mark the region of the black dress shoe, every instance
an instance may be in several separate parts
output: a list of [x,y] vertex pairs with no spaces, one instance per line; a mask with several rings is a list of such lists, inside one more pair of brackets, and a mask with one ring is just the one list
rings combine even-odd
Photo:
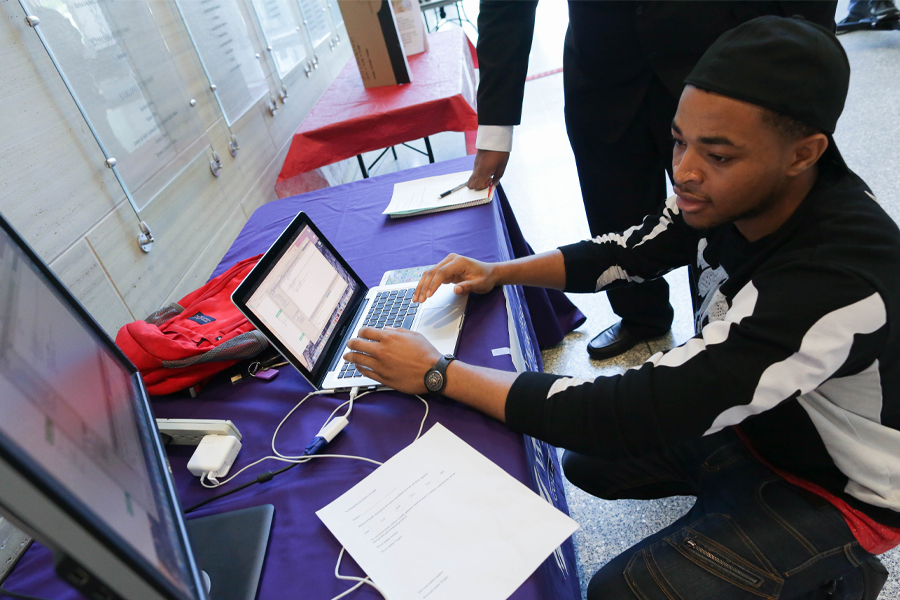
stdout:
[[871,17],[879,22],[892,21],[896,21],[900,20],[900,9],[897,8],[893,0],[869,0],[869,8]]
[[622,326],[622,322],[619,321],[606,329],[592,339],[587,346],[587,350],[592,359],[607,359],[621,354],[629,350],[639,343],[660,336],[640,336],[630,333]]
[[851,3],[848,15],[836,25],[837,34],[864,29],[892,29],[896,28],[900,19],[900,13],[893,0],[858,0]]

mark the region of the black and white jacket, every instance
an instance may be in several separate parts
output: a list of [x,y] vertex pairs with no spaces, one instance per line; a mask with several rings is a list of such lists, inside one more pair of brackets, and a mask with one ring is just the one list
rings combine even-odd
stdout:
[[618,376],[582,380],[541,373],[524,373],[516,380],[507,398],[506,419],[511,428],[580,453],[611,458],[637,455],[740,424],[758,452],[774,466],[819,485],[886,526],[900,525],[900,232],[861,179],[845,169],[823,164],[816,185],[790,219],[775,233],[749,244],[731,224],[703,232],[687,227],[672,197],[660,214],[623,233],[608,235],[563,247],[568,292],[594,292],[658,277],[677,267],[692,264],[696,278],[695,321],[697,334],[688,342]]

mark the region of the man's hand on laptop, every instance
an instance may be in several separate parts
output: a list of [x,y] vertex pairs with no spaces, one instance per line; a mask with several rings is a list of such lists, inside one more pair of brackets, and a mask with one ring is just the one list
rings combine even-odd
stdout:
[[450,254],[439,263],[425,272],[417,285],[413,298],[414,302],[423,302],[434,294],[442,283],[452,283],[457,284],[454,288],[454,292],[459,295],[472,292],[482,294],[488,292],[496,286],[497,278],[493,264],[484,262],[454,254]]
[[359,330],[359,338],[348,340],[347,347],[352,351],[346,353],[343,358],[347,361],[358,365],[366,376],[403,393],[422,394],[427,392],[424,382],[425,373],[441,358],[441,353],[419,333],[397,328],[378,329],[365,327]]

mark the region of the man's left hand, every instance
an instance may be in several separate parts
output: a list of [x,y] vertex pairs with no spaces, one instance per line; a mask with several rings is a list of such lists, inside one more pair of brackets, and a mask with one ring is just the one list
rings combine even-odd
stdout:
[[410,394],[423,394],[427,392],[424,382],[425,373],[441,358],[441,353],[419,333],[397,328],[378,329],[365,327],[358,332],[359,337],[349,341],[347,345],[351,351],[344,355],[344,359],[359,366],[362,374],[396,390]]

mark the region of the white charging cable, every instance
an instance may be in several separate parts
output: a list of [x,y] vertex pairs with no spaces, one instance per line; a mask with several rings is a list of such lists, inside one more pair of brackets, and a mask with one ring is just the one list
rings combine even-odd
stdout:
[[[313,391],[308,394],[289,411],[281,421],[273,434],[272,443],[273,455],[263,457],[245,466],[226,479],[218,482],[214,481],[208,477],[201,477],[201,483],[205,488],[213,489],[230,482],[247,470],[267,460],[274,460],[287,463],[298,464],[303,464],[314,458],[340,458],[363,461],[379,466],[384,463],[369,458],[351,455],[329,454],[320,453],[321,449],[337,436],[349,423],[348,418],[352,411],[354,401],[376,390],[369,390],[359,394],[359,388],[355,387],[351,390],[349,399],[334,409],[319,432],[301,455],[284,455],[275,448],[275,440],[281,428],[294,412],[312,396],[333,393],[329,390]],[[428,406],[426,402],[426,412],[419,430],[420,435],[428,414]],[[340,417],[335,418],[336,413],[345,406],[348,407],[345,413]]]
[[[374,392],[370,390],[360,393],[358,388],[352,388],[349,399],[336,407],[326,420],[319,432],[301,455],[293,456],[281,454],[276,448],[275,441],[281,428],[292,414],[312,396],[332,393],[329,391],[314,391],[308,394],[286,414],[274,431],[271,444],[273,455],[263,457],[244,467],[228,478],[220,482],[206,472],[200,479],[202,486],[209,488],[215,488],[228,483],[248,469],[267,460],[276,460],[282,462],[300,464],[319,458],[340,458],[364,461],[379,466],[383,463],[369,458],[349,455],[321,454],[317,452],[333,440],[349,423],[348,418],[352,411],[355,400]],[[340,580],[355,581],[355,585],[330,600],[338,600],[347,596],[364,585],[369,585],[386,598],[386,594],[369,578],[342,575],[338,572],[346,548],[342,547],[335,568],[335,577]],[[418,440],[422,433],[431,408],[423,396],[415,395],[425,406],[425,411],[414,441]],[[345,406],[349,407],[341,417],[335,416]]]
[[[247,470],[267,460],[276,460],[282,462],[292,463],[305,462],[294,459],[289,459],[279,456],[265,456],[245,466],[226,479],[221,481],[214,480],[204,476],[200,480],[202,485],[207,488],[213,489],[230,482]],[[309,393],[294,406],[279,426],[280,427],[286,419],[312,396],[333,393],[329,390],[317,390]],[[334,435],[338,434],[335,431]]]
[[[387,599],[387,595],[368,577],[364,578],[360,578],[352,576],[340,576],[339,569],[346,548],[342,547],[338,557],[335,569],[335,578],[342,580],[356,581],[357,583],[349,589],[334,597],[330,600],[338,600],[345,597],[365,585],[369,585],[379,592],[383,598]],[[419,395],[415,395],[425,406],[425,412],[418,431],[413,441],[418,440],[421,435],[430,410],[430,407],[427,401]],[[274,450],[274,438],[273,440],[273,452]]]
[[342,547],[338,558],[334,573],[335,577],[340,580],[345,580],[358,582],[355,585],[332,599],[330,600],[338,600],[343,598],[364,585],[368,585],[372,587],[381,594],[384,599],[388,596],[368,577],[363,578],[352,576],[340,575],[339,570],[343,556],[345,552],[345,548]]

